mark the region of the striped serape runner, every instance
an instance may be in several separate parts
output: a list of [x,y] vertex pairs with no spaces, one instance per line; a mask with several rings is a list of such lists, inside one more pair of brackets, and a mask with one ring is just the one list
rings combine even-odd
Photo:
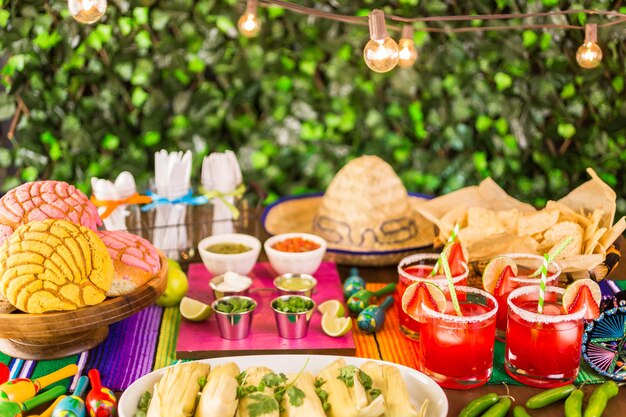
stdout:
[[[15,359],[0,353],[0,362],[7,364],[11,371],[11,378],[23,377],[36,378],[54,371],[70,363],[77,363],[81,374],[86,374],[89,369],[96,368],[100,370],[104,385],[116,391],[124,390],[135,380],[152,371],[176,363],[176,342],[181,318],[177,307],[163,309],[154,305],[120,322],[111,325],[109,336],[101,345],[87,352],[57,360],[43,361],[32,361]],[[387,310],[384,328],[375,334],[367,335],[357,330],[353,332],[356,348],[356,356],[389,361],[417,369],[418,344],[404,337],[399,328],[398,315],[394,306]],[[494,369],[490,383],[497,384],[504,382],[516,384],[503,370],[504,344],[496,341]],[[576,383],[599,383],[605,380],[583,363]],[[604,294],[610,294],[626,288],[626,281],[608,284],[604,281],[600,284]],[[381,288],[386,284],[372,283],[367,285],[368,290],[376,290]],[[61,381],[72,389],[76,382],[76,378],[71,381]],[[355,321],[352,329],[357,329]]]

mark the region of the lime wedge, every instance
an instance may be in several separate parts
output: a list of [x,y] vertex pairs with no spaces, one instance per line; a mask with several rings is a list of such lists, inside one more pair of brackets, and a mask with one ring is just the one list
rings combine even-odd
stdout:
[[323,314],[327,313],[332,315],[336,317],[343,317],[345,314],[345,309],[343,304],[340,300],[332,299],[322,302],[318,307],[318,311]]
[[183,297],[179,307],[181,315],[187,320],[199,322],[208,319],[213,312],[210,306],[199,301],[188,297]]
[[511,268],[516,277],[518,272],[517,266],[514,260],[505,256],[499,256],[494,258],[489,262],[482,275],[482,281],[483,289],[491,294],[494,294],[500,277],[507,266]]
[[327,336],[336,337],[342,336],[349,332],[352,326],[352,319],[349,317],[338,317],[332,314],[328,313],[324,313],[321,321],[322,329]]

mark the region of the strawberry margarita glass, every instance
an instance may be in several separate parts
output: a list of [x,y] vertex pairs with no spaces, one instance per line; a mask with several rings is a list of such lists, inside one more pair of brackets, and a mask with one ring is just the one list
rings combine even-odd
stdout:
[[492,373],[496,317],[498,306],[496,299],[485,291],[471,287],[459,286],[456,291],[462,316],[456,315],[452,302],[447,301],[445,311],[441,312],[437,311],[425,303],[421,309],[425,320],[419,323],[420,335],[420,371],[431,377],[442,387],[456,389],[466,389],[483,385],[487,382]]
[[508,299],[508,320],[506,334],[505,361],[505,370],[513,379],[528,385],[547,388],[556,387],[572,383],[576,378],[579,368],[584,327],[585,307],[569,314],[564,311],[561,298],[566,290],[556,287],[546,287],[543,314],[538,313],[539,286],[527,286],[512,291]]
[[[529,277],[542,265],[543,257],[531,254],[507,254],[500,256],[511,259],[517,267],[517,271],[516,275],[507,275],[505,279],[495,284],[495,289],[489,290],[485,285],[485,277],[483,277],[483,288],[493,294],[501,307],[499,309],[496,318],[496,337],[500,340],[504,341],[507,327],[507,299],[510,293],[517,288],[529,286],[538,286],[541,280],[539,276],[533,277]],[[553,286],[558,285],[561,269],[557,262],[553,262],[548,265],[548,273],[546,279],[546,285]],[[498,281],[500,277],[492,277]]]
[[[430,275],[439,257],[439,254],[433,253],[424,253],[411,255],[401,260],[397,267],[398,271],[399,279],[394,296],[394,303],[397,307],[400,328],[407,337],[415,340],[419,340],[419,322],[415,319],[411,317],[403,310],[401,300],[408,286],[417,282],[430,282],[441,288],[449,300],[449,293],[448,282],[443,274]],[[452,280],[455,286],[460,285],[467,285],[468,271],[468,265],[464,262],[459,263],[456,267],[451,263],[451,269],[455,269],[452,273]]]

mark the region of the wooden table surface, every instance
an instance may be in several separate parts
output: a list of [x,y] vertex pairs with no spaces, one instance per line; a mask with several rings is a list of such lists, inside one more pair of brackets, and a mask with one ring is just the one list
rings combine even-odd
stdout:
[[[506,395],[507,389],[502,385],[486,385],[481,387],[465,390],[456,390],[444,389],[449,403],[449,409],[448,416],[453,417],[457,416],[463,407],[472,400],[486,394],[494,392],[500,395]],[[388,267],[359,267],[360,275],[370,282],[396,282],[398,277],[395,265]],[[610,401],[602,417],[611,417],[626,416],[626,387],[623,387],[617,397]],[[525,404],[526,400],[532,396],[544,390],[525,386],[509,386],[510,395],[515,398],[515,404]],[[531,416],[542,417],[564,417],[563,400],[539,410],[527,410]],[[626,261],[620,264],[607,279],[626,279]],[[589,385],[582,387],[585,394],[584,405],[586,405],[591,392],[600,385]],[[349,274],[350,266],[340,265],[338,269],[341,277],[345,279]],[[626,260],[626,244],[622,244],[622,255]],[[259,234],[262,241],[268,237],[262,230]],[[267,261],[265,255],[261,254],[260,261]],[[513,416],[513,406],[506,416]],[[115,393],[119,396],[122,393]]]
[[[453,417],[457,416],[464,406],[474,399],[489,393],[495,392],[499,395],[504,395],[508,392],[504,386],[486,385],[481,387],[465,390],[458,390],[444,389],[449,403],[449,411],[448,416]],[[396,267],[359,267],[359,273],[366,281],[377,282],[396,282],[398,278]],[[626,416],[626,387],[622,387],[617,397],[610,401],[602,417],[611,417]],[[527,399],[545,390],[526,386],[509,386],[510,395],[516,399],[514,405],[520,404],[524,405]],[[527,410],[531,416],[542,417],[564,417],[563,400],[544,408],[536,410]],[[625,261],[620,263],[607,279],[626,279],[626,244],[622,244],[621,248],[622,256]],[[582,388],[585,393],[584,403],[585,407],[591,392],[600,385],[587,385]],[[348,276],[350,267],[346,266],[339,266],[340,277],[344,278]],[[513,416],[512,407],[507,416]]]

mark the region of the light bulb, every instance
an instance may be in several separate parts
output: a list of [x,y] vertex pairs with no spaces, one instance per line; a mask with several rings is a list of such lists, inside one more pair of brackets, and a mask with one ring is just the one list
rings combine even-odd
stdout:
[[366,45],[364,49],[364,59],[368,67],[376,72],[382,73],[390,71],[398,64],[399,58],[399,50],[398,45],[394,40],[390,38],[386,30],[385,20],[383,11],[378,10],[374,10],[369,14],[370,40]]
[[402,68],[406,68],[410,67],[414,64],[417,59],[418,55],[414,45],[413,36],[413,27],[406,25],[403,28],[401,38],[398,43],[399,51],[399,57],[398,66]]
[[107,6],[107,0],[68,0],[68,8],[73,18],[80,23],[91,24],[97,22],[104,16]]
[[583,68],[588,69],[592,69],[598,66],[601,62],[603,54],[601,49],[597,44],[597,25],[593,24],[588,24],[585,28],[586,31],[584,43],[579,47],[576,53],[576,59],[578,64]]
[[238,28],[241,34],[246,37],[254,37],[259,33],[261,26],[258,20],[256,11],[257,9],[257,0],[248,0],[245,13],[242,15],[238,21]]
[[576,55],[576,59],[578,64],[583,68],[588,69],[592,69],[596,67],[601,63],[602,57],[602,51],[600,47],[594,42],[584,42],[578,49]]

